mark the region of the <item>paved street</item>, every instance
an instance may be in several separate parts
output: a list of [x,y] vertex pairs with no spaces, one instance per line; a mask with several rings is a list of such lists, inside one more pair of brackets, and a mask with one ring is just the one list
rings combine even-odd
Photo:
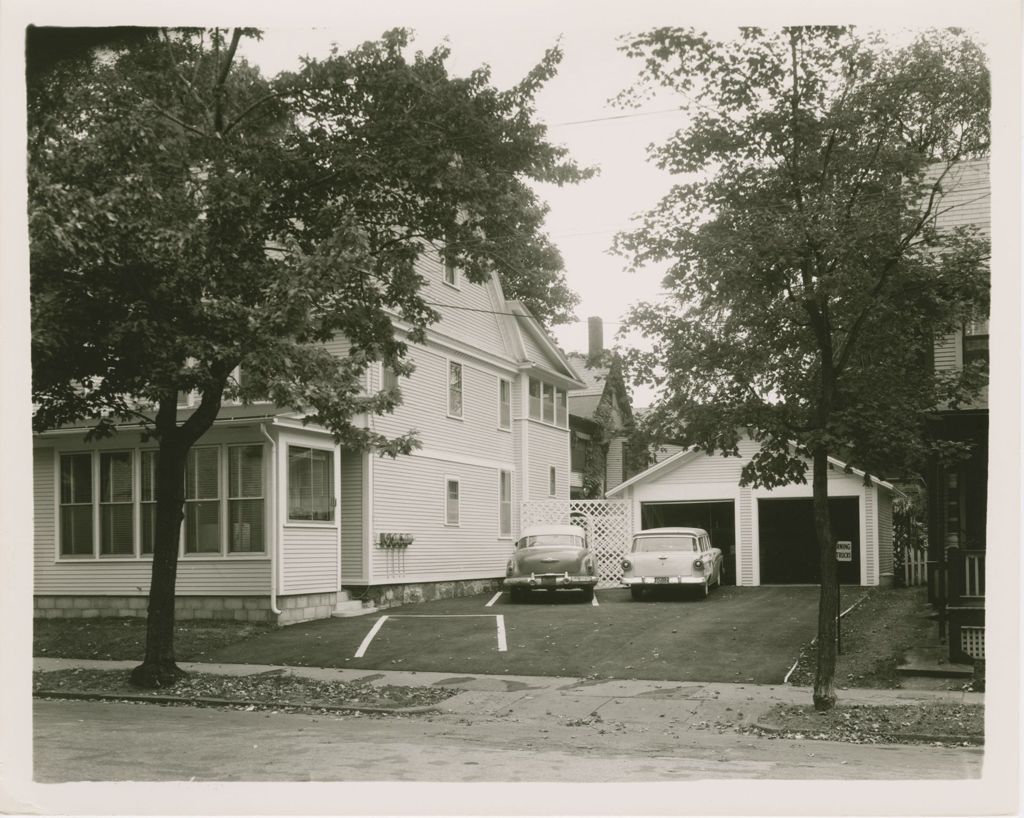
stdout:
[[773,740],[742,735],[633,724],[571,724],[564,719],[467,717],[454,714],[407,717],[314,716],[113,703],[35,701],[35,777],[40,782],[133,780],[170,781],[523,781],[576,782],[670,781],[714,778],[779,779],[954,779],[979,776],[983,754],[981,748],[945,748],[930,746],[871,746],[809,741]]

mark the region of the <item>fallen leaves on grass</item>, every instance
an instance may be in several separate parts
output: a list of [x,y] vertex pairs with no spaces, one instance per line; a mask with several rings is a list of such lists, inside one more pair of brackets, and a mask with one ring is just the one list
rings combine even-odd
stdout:
[[[241,676],[231,676],[193,672],[171,687],[157,691],[162,695],[193,699],[227,699],[264,706],[310,708],[325,707],[389,707],[400,708],[433,705],[450,697],[459,691],[442,687],[378,686],[363,682],[321,681],[283,672],[272,672]],[[118,670],[76,669],[35,672],[33,680],[33,690],[69,691],[123,695],[143,695],[147,692],[129,685],[127,672]]]
[[774,729],[767,731],[748,726],[747,731],[765,735],[776,735],[781,738],[840,741],[863,744],[939,742],[945,744],[977,744],[982,742],[984,730],[984,711],[982,705],[967,705],[936,701],[903,705],[844,705],[825,712],[815,711],[811,705],[778,705],[759,722]]

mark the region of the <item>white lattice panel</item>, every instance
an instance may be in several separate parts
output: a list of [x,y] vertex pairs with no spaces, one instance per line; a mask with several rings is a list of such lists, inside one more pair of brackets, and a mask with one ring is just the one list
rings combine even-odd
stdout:
[[961,649],[970,657],[977,660],[985,660],[985,630],[984,626],[961,626]]
[[522,526],[575,524],[582,526],[586,530],[590,547],[595,556],[600,581],[597,587],[613,587],[619,585],[622,576],[621,559],[628,551],[633,533],[631,503],[625,500],[532,500],[522,503]]

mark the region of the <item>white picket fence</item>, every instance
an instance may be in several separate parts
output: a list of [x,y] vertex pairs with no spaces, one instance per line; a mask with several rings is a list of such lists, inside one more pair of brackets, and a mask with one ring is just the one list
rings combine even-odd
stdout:
[[907,547],[904,551],[904,561],[903,568],[905,585],[908,587],[927,584],[927,549],[923,548]]
[[524,529],[530,526],[575,524],[583,527],[587,533],[588,542],[596,561],[599,578],[598,588],[619,586],[622,575],[621,560],[629,549],[633,531],[631,502],[624,500],[531,500],[523,503],[521,521]]

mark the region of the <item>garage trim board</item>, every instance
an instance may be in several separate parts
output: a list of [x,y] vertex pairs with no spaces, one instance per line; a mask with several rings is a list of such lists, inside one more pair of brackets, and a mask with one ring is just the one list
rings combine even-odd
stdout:
[[445,618],[494,618],[496,622],[496,628],[497,648],[498,652],[507,652],[507,638],[503,615],[485,614],[425,614],[421,615],[413,614],[400,614],[396,615],[384,615],[379,618],[364,638],[353,657],[362,659],[370,645],[385,623],[390,619]]

